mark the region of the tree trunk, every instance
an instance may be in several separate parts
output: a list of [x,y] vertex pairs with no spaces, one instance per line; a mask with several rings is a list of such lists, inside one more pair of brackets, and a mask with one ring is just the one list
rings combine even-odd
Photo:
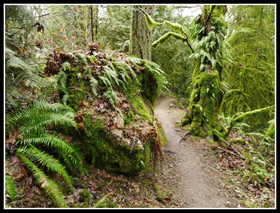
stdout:
[[[146,23],[145,17],[140,11],[136,10],[136,6],[134,6],[132,24],[131,32],[130,45],[130,51],[129,49],[130,54],[139,58],[147,60],[151,60],[152,36],[152,31],[149,30]],[[140,5],[141,9],[151,16],[153,12],[153,6],[151,5]]]
[[[221,46],[220,46],[224,37],[220,34],[226,29],[226,23],[224,20],[224,16],[227,9],[226,6],[219,5],[219,6],[211,5],[213,6],[204,6],[202,12],[201,19],[197,23],[203,26],[204,30],[198,33],[198,40],[204,40],[207,36],[208,41],[200,47],[199,51],[203,53],[204,52],[210,56],[205,57],[202,53],[196,62],[192,77],[192,84],[193,88],[191,93],[190,102],[187,112],[182,119],[182,124],[189,124],[188,130],[191,134],[204,137],[209,136],[207,135],[213,136],[213,128],[223,133],[224,133],[224,129],[218,124],[217,116],[221,102],[223,98],[223,94],[220,89],[220,83],[222,76],[223,67],[218,62],[222,56],[217,57],[223,53],[221,52],[217,54]],[[207,46],[211,44],[215,44],[207,51],[206,45]]]

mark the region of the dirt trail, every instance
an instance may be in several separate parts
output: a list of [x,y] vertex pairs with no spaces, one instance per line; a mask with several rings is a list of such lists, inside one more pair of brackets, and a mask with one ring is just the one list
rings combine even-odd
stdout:
[[177,188],[178,195],[184,202],[184,208],[224,208],[229,207],[227,204],[228,197],[223,188],[223,182],[215,168],[214,164],[209,153],[205,152],[205,149],[198,140],[197,142],[188,135],[185,140],[181,140],[186,131],[181,128],[175,126],[175,123],[179,121],[182,116],[184,111],[174,107],[170,107],[176,99],[168,97],[163,97],[158,100],[155,110],[155,115],[161,124],[164,130],[169,143],[167,147],[164,147],[166,153],[173,153],[176,157],[175,165],[172,165],[174,174],[178,177],[178,183]]

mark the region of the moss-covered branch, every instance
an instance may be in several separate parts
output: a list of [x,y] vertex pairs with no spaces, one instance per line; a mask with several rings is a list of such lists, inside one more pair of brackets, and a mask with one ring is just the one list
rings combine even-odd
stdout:
[[[150,30],[157,26],[165,26],[169,27],[171,31],[167,33],[161,37],[151,45],[154,47],[156,47],[159,43],[163,43],[166,40],[171,36],[173,36],[178,39],[180,39],[184,41],[186,41],[192,52],[194,52],[189,42],[188,41],[188,37],[186,31],[184,30],[182,25],[176,23],[172,23],[172,22],[166,20],[160,23],[161,22],[156,22],[143,10],[139,7],[138,6],[138,10],[142,12],[145,17],[148,28]],[[173,31],[175,32],[172,32]]]
[[180,39],[184,41],[185,41],[186,38],[183,36],[177,33],[171,32],[169,32],[167,33],[159,38],[159,39],[152,43],[152,46],[155,47],[159,44],[162,43],[170,37],[172,36],[176,38],[176,39]]
[[235,124],[245,117],[249,115],[253,115],[261,113],[274,108],[274,104],[273,106],[271,106],[259,109],[254,110],[239,114],[239,115],[237,114],[233,115],[233,117],[230,123],[230,125],[226,135],[227,138]]
[[250,111],[243,113],[240,115],[236,117],[232,120],[232,123],[238,122],[239,121],[246,116],[251,115],[257,114],[263,112],[274,108],[274,104],[273,106],[271,106],[263,108]]

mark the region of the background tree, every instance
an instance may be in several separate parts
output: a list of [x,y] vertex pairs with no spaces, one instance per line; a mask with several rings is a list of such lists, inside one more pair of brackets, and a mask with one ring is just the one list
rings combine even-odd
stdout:
[[132,24],[131,28],[130,47],[130,55],[133,55],[139,58],[150,60],[152,59],[151,53],[153,52],[151,50],[152,46],[152,32],[148,29],[145,18],[136,8],[140,8],[145,11],[145,12],[151,16],[152,16],[153,12],[153,6],[151,5],[142,5],[140,6],[135,6],[133,12]]

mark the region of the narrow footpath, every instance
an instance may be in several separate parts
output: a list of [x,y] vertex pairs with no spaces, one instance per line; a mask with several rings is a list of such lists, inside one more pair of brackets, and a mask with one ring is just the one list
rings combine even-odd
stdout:
[[229,204],[230,197],[229,196],[224,188],[224,184],[220,174],[216,169],[215,160],[208,151],[204,139],[199,140],[195,140],[190,136],[184,136],[187,132],[181,127],[176,127],[176,122],[178,123],[184,112],[184,111],[175,107],[173,102],[177,100],[170,97],[161,97],[157,102],[155,109],[155,116],[161,124],[165,132],[168,142],[168,146],[164,148],[165,153],[174,155],[176,160],[172,164],[174,175],[178,176],[177,190],[178,194],[177,196],[184,201],[184,208],[226,208],[231,207]]

